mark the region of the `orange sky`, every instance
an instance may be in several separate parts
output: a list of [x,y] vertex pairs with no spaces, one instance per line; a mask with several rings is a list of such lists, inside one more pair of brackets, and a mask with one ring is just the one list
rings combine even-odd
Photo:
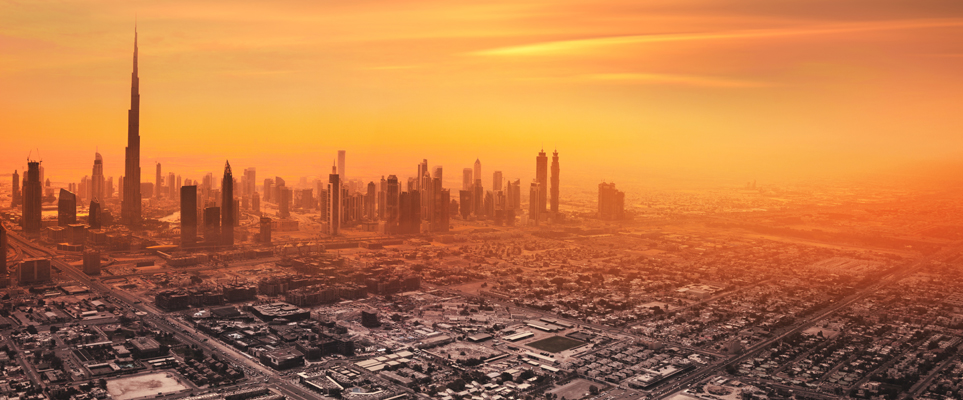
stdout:
[[481,157],[487,177],[494,168],[527,182],[534,176],[534,157],[540,146],[560,148],[565,176],[589,183],[604,179],[642,183],[677,177],[705,177],[737,182],[898,170],[910,165],[956,161],[963,153],[963,1],[822,0],[488,1],[130,1],[78,1],[64,2],[0,2],[0,172],[22,169],[29,150],[39,148],[49,177],[76,182],[89,171],[98,146],[110,176],[122,174],[134,19],[138,20],[140,43],[142,166],[145,179],[153,181],[153,161],[163,162],[166,170],[197,178],[207,171],[219,171],[228,157],[236,170],[257,165],[260,177],[283,175],[290,181],[302,176],[327,174],[337,149],[349,151],[348,176],[370,178],[384,174],[412,175],[421,158],[446,167],[446,186],[456,186],[462,169]]

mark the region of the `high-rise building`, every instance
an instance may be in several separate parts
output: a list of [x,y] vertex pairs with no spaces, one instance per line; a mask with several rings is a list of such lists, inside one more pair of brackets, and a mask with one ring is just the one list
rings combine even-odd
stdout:
[[441,166],[436,166],[432,168],[432,177],[435,178],[442,179],[442,183],[443,181],[443,167]]
[[441,177],[437,176],[432,179],[432,199],[433,205],[432,209],[433,213],[430,217],[431,225],[431,232],[447,232],[449,228],[450,191],[446,189],[443,189]]
[[141,183],[140,156],[139,113],[140,98],[139,91],[139,81],[137,65],[137,34],[135,28],[135,35],[131,95],[131,107],[128,112],[128,144],[125,150],[125,157],[124,194],[122,202],[122,212],[121,218],[124,224],[132,228],[140,226],[141,220]]
[[66,226],[72,224],[76,224],[76,216],[77,198],[75,194],[65,189],[61,189],[59,193],[58,202],[58,226]]
[[506,186],[505,192],[506,198],[505,208],[506,210],[515,208],[514,199],[514,194],[516,189],[514,185],[514,182],[509,180],[505,186]]
[[102,226],[102,209],[100,201],[95,199],[89,203],[88,218],[88,226],[92,229],[100,229]]
[[212,206],[204,209],[204,224],[205,228],[204,233],[205,244],[209,246],[216,246],[220,244],[220,235],[221,229],[220,225],[221,215],[220,207]]
[[375,183],[372,181],[367,184],[367,190],[364,201],[365,201],[365,212],[364,212],[366,220],[376,220],[377,218],[376,212],[377,194],[376,187]]
[[339,182],[343,183],[347,182],[346,169],[346,150],[338,150],[337,170],[339,175]]
[[539,185],[539,196],[536,203],[542,213],[543,212],[547,211],[547,188],[549,187],[548,182],[548,161],[546,153],[541,149],[536,159],[536,180]]
[[471,190],[472,186],[474,182],[473,177],[473,172],[472,168],[463,168],[463,185],[462,190]]
[[14,208],[20,205],[21,199],[21,182],[20,177],[17,171],[15,170],[12,175],[12,185],[11,190],[12,193],[11,198],[11,208]]
[[387,184],[386,180],[383,175],[379,183],[378,198],[378,220],[386,220],[386,202]]
[[415,176],[417,177],[416,185],[415,190],[422,190],[424,182],[423,183],[422,178],[428,171],[428,167],[427,159],[425,159],[417,165],[417,172]]
[[254,191],[252,195],[251,200],[251,208],[254,213],[260,215],[261,211],[260,204],[260,196],[259,192]]
[[389,175],[386,184],[386,205],[385,220],[386,218],[385,231],[386,234],[394,234],[398,233],[399,215],[399,203],[400,187],[398,179],[395,175]]
[[23,231],[29,234],[40,233],[42,214],[43,184],[40,183],[40,161],[33,161],[27,160],[27,172],[24,176],[23,189],[22,219]]
[[399,208],[398,227],[394,234],[406,234],[410,233],[411,221],[411,191],[404,191],[399,193]]
[[88,275],[100,275],[101,271],[101,255],[99,251],[91,250],[87,250],[83,252],[83,272]]
[[541,216],[542,210],[539,205],[539,200],[541,197],[541,189],[539,183],[536,178],[531,184],[530,190],[529,207],[529,219],[532,224],[538,225]]
[[108,177],[106,181],[105,188],[105,199],[108,198],[112,198],[114,193],[114,190],[113,177]]
[[473,169],[473,181],[471,182],[476,182],[482,180],[482,173],[481,164],[479,159],[476,159]]
[[459,193],[459,203],[460,207],[459,211],[463,220],[467,220],[472,210],[472,190],[461,190]]
[[604,182],[599,184],[598,201],[598,218],[605,220],[620,220],[624,218],[624,192],[617,190],[614,183],[606,183]]
[[272,220],[268,217],[261,217],[259,221],[260,227],[259,242],[266,244],[270,244],[272,240],[271,237],[271,224]]
[[263,185],[263,200],[266,202],[272,202],[271,195],[273,192],[273,180],[269,178],[264,180]]
[[90,197],[90,179],[88,176],[84,176],[81,180],[80,184],[74,187],[71,191],[77,195],[78,200],[85,200],[89,201]]
[[557,215],[559,208],[559,172],[560,174],[559,157],[556,149],[553,153],[551,168],[551,188],[550,186],[551,197],[550,210],[553,216]]
[[421,197],[420,202],[421,209],[420,214],[423,218],[430,221],[433,214],[434,204],[432,194],[433,185],[432,184],[432,177],[428,167],[426,158],[418,167],[418,180],[415,189],[419,191]]
[[286,182],[283,178],[276,176],[274,180],[274,193],[272,193],[272,196],[279,205],[283,200],[280,194],[286,186]]
[[178,187],[176,183],[176,177],[173,172],[169,172],[168,177],[166,183],[165,192],[168,198],[173,200],[177,198]]
[[7,249],[8,243],[7,232],[5,227],[0,221],[0,286],[5,286],[6,280],[8,274],[7,265]]
[[19,269],[18,278],[19,283],[24,284],[24,283],[28,284],[38,282],[45,282],[51,280],[51,260],[48,258],[29,258],[21,261]]
[[[329,182],[328,191],[330,198],[328,202],[329,209],[328,214],[328,233],[333,236],[339,235],[342,218],[341,212],[342,208],[342,189],[340,180],[342,176],[339,171],[337,166],[333,166],[331,174],[329,176]],[[343,160],[344,151],[339,151],[339,160]]]
[[282,185],[283,186],[278,186],[279,192],[277,193],[278,201],[278,214],[280,218],[286,218],[290,217],[290,209],[292,198],[293,193],[291,189],[286,187]]
[[518,215],[521,213],[522,209],[521,202],[520,179],[516,179],[512,184],[513,188],[512,195],[512,200],[511,200],[513,207],[516,212],[515,214]]
[[155,179],[154,198],[160,198],[161,196],[163,186],[162,175],[162,168],[161,163],[156,163],[156,174]]
[[495,171],[493,174],[493,185],[492,189],[495,193],[496,192],[503,190],[503,176],[502,171]]
[[476,179],[475,183],[472,189],[472,210],[477,219],[481,219],[485,216],[484,199],[484,189],[481,182],[481,179]]
[[181,239],[181,247],[191,247],[195,245],[197,241],[198,218],[197,191],[197,186],[191,185],[187,186],[182,186],[180,190],[180,217]]
[[94,200],[103,201],[106,199],[105,180],[103,172],[103,160],[101,155],[98,151],[95,155],[95,158],[92,171],[92,177],[90,183],[89,200]]
[[221,243],[226,246],[230,247],[234,246],[235,207],[235,203],[233,193],[234,181],[232,172],[228,161],[226,160],[222,182],[222,202],[221,211],[222,215],[221,226]]
[[250,196],[256,192],[256,168],[254,167],[244,169],[245,185],[242,192],[242,196]]

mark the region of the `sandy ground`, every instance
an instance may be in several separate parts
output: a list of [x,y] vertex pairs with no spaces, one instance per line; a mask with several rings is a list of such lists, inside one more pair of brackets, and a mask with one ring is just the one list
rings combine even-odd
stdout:
[[107,381],[107,392],[116,400],[125,400],[148,396],[154,396],[160,393],[169,393],[188,389],[170,373],[155,373],[151,374],[120,378]]

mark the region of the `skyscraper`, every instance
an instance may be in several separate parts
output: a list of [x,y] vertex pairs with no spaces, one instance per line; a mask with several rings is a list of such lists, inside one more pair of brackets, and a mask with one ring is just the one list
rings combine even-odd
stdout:
[[58,226],[66,226],[72,224],[76,224],[76,216],[77,198],[75,194],[65,189],[61,189],[58,198]]
[[387,182],[384,176],[382,176],[379,187],[378,196],[378,220],[386,220],[386,202],[387,186]]
[[467,220],[471,213],[472,207],[472,192],[469,190],[461,190],[459,193],[459,207],[460,214],[463,220]]
[[154,198],[160,198],[162,190],[163,185],[162,176],[162,170],[161,163],[156,163],[156,174],[155,179]]
[[398,179],[395,175],[389,175],[386,185],[386,209],[385,216],[386,220],[385,231],[386,234],[394,234],[398,232],[399,216],[399,203],[400,187]]
[[553,217],[558,213],[559,203],[559,174],[560,170],[558,153],[556,149],[553,153],[551,168],[551,188],[550,186],[551,198],[550,209]]
[[442,178],[437,176],[432,179],[432,200],[433,204],[432,211],[432,215],[429,217],[431,222],[431,232],[447,232],[449,228],[450,191],[442,188]]
[[43,197],[43,185],[40,180],[40,161],[33,161],[27,160],[27,172],[24,177],[23,188],[23,208],[22,215],[23,231],[26,233],[40,233],[42,210],[41,204]]
[[542,210],[539,205],[539,200],[541,197],[541,189],[539,183],[536,178],[531,184],[530,190],[529,207],[529,218],[531,224],[538,225],[541,216]]
[[377,194],[376,187],[375,183],[372,181],[367,184],[367,192],[365,196],[365,218],[368,220],[376,220],[377,218],[376,212]]
[[548,165],[547,156],[544,150],[540,150],[536,159],[536,180],[539,185],[539,196],[536,203],[540,211],[543,212],[547,211],[547,199],[548,177]]
[[88,226],[92,229],[100,229],[102,225],[102,209],[100,201],[96,199],[90,201],[88,213]]
[[477,182],[483,179],[482,177],[482,173],[481,164],[479,159],[476,159],[476,160],[473,167],[473,178],[472,182]]
[[256,167],[251,167],[244,170],[245,184],[246,186],[243,190],[242,195],[247,196],[251,196],[256,190]]
[[189,186],[182,186],[180,190],[180,216],[181,238],[181,247],[191,247],[195,245],[197,240],[197,227],[198,229],[197,218],[198,214],[197,207],[197,186],[191,185]]
[[[328,212],[329,234],[335,236],[339,234],[341,221],[341,206],[342,202],[341,197],[342,193],[341,182],[340,180],[341,176],[338,171],[338,167],[336,165],[332,167],[332,171],[329,177],[329,181],[328,192],[330,197],[328,202],[329,210]],[[343,160],[343,151],[339,151],[339,159]]]
[[428,164],[426,159],[419,166],[420,173],[418,177],[416,188],[419,192],[421,197],[419,202],[420,206],[420,214],[423,219],[431,221],[434,207],[432,188],[433,190],[432,177],[428,169]]
[[216,246],[220,244],[220,226],[221,212],[219,207],[213,206],[204,209],[204,224],[205,228],[204,233],[205,244],[209,246]]
[[338,152],[337,171],[339,175],[339,183],[343,184],[347,182],[346,171],[346,150],[339,150]]
[[290,208],[292,200],[292,195],[293,193],[291,189],[282,185],[277,187],[278,191],[277,195],[278,199],[278,214],[280,218],[288,218],[290,215]]
[[259,240],[261,243],[270,244],[271,242],[271,218],[267,217],[261,217],[259,221],[260,225],[260,231]]
[[135,28],[135,35],[131,92],[131,107],[128,112],[128,144],[125,150],[125,167],[124,192],[122,203],[122,222],[130,227],[136,227],[140,225],[141,219],[141,180],[140,161],[139,110],[139,80],[137,66],[137,34]]
[[232,172],[228,161],[226,161],[222,180],[221,225],[221,243],[226,246],[232,247],[234,244],[235,208],[233,192],[234,181]]
[[273,180],[269,178],[264,180],[263,185],[263,199],[266,203],[272,201],[271,196],[273,192]]
[[177,198],[178,185],[176,183],[176,177],[173,172],[169,172],[166,183],[165,192],[167,194],[168,198],[173,200]]
[[463,186],[462,190],[471,190],[473,183],[473,172],[472,168],[463,168]]
[[599,184],[598,199],[598,218],[605,220],[619,220],[624,218],[624,192],[617,190],[614,183],[606,183],[604,182]]
[[106,197],[105,180],[103,173],[103,160],[101,155],[98,151],[95,155],[95,160],[93,166],[89,197],[92,200],[97,200],[102,202]]
[[428,171],[428,167],[427,159],[424,159],[423,162],[417,165],[417,170],[416,177],[417,179],[415,189],[418,190],[422,190],[424,182],[423,183],[422,178]]
[[503,176],[502,171],[494,171],[493,176],[493,185],[492,189],[495,193],[496,192],[503,190],[502,188],[503,184]]
[[11,208],[15,208],[20,204],[21,200],[21,183],[20,176],[15,169],[12,176],[12,191]]
[[[7,248],[8,242],[6,229],[0,221],[0,284],[4,284],[5,287],[8,272],[7,269]],[[18,185],[14,185],[15,188]]]

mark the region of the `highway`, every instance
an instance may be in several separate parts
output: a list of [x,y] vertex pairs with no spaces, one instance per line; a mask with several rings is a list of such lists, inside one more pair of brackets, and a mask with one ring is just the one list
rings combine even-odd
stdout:
[[8,238],[11,245],[18,245],[25,255],[32,257],[51,257],[51,264],[60,270],[64,274],[85,285],[92,291],[109,298],[115,304],[133,311],[140,311],[146,313],[145,321],[159,329],[173,334],[178,341],[190,345],[194,345],[211,354],[217,354],[221,359],[244,369],[247,376],[252,382],[256,379],[267,379],[267,384],[293,400],[328,399],[289,380],[277,372],[264,366],[256,361],[213,338],[202,339],[205,335],[177,320],[174,316],[168,315],[146,302],[124,291],[114,290],[108,286],[92,279],[81,271],[57,258],[56,252],[25,239],[15,232],[8,230]]

